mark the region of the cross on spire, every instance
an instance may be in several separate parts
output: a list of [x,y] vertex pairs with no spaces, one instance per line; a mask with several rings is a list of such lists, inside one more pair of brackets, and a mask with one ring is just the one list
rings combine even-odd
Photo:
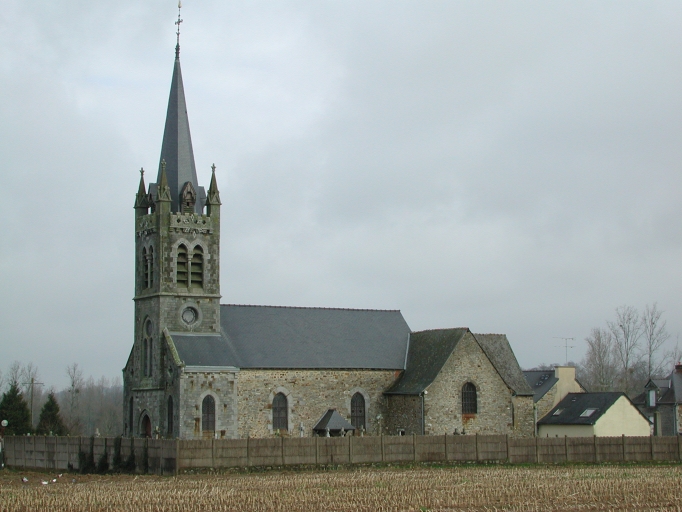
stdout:
[[176,37],[177,35],[176,50],[176,58],[179,58],[180,45],[179,44],[180,29],[180,25],[183,21],[181,18],[181,9],[182,5],[181,0],[178,3],[178,18],[176,22],[175,23],[177,26]]

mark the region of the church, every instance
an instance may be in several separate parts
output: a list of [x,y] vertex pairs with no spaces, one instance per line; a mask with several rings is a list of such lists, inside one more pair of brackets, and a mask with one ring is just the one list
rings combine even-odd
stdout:
[[135,202],[135,255],[134,342],[124,370],[124,435],[191,439],[319,435],[322,418],[335,418],[341,434],[351,431],[356,435],[427,435],[463,433],[534,435],[533,391],[527,383],[505,335],[472,333],[467,327],[412,332],[400,311],[220,304],[220,234],[221,202],[214,165],[208,191],[198,183],[192,146],[177,43],[157,180],[146,186],[142,170]]

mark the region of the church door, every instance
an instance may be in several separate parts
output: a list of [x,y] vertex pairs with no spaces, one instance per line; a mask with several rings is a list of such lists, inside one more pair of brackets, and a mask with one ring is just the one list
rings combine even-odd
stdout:
[[141,431],[141,433],[144,437],[151,438],[152,432],[151,422],[148,416],[145,414],[142,420]]

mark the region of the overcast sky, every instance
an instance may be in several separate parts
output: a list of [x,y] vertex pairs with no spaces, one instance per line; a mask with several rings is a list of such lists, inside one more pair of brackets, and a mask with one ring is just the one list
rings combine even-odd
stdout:
[[[673,339],[682,331],[682,172],[682,2],[608,2],[300,1],[284,2],[185,0],[182,11],[181,60],[199,182],[206,187],[215,162],[222,201],[221,288],[224,303],[386,309],[400,309],[412,330],[465,326],[476,332],[507,333],[522,367],[565,360],[559,337],[574,337],[568,358],[581,360],[590,328],[604,325],[619,305],[643,306],[658,301]],[[0,256],[0,370],[13,361],[35,362],[46,385],[66,386],[65,366],[77,361],[87,375],[119,377],[133,343],[134,198],[141,166],[156,177],[174,56],[176,7],[175,0],[119,0],[115,2],[5,0],[0,11],[0,176],[2,180]]]

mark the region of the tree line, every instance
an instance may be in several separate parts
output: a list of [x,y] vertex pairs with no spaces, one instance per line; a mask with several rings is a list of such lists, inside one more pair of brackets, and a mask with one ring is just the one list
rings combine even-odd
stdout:
[[82,370],[75,362],[65,369],[70,383],[65,389],[57,390],[53,387],[45,389],[45,385],[40,380],[38,368],[32,363],[24,364],[15,360],[4,373],[0,370],[0,391],[2,395],[0,402],[0,419],[9,421],[4,434],[11,435],[36,434],[40,435],[105,436],[117,436],[121,434],[122,426],[122,409],[123,391],[120,378],[110,380],[105,377],[95,380],[92,376],[85,378]]
[[[615,309],[615,318],[606,321],[604,325],[592,328],[589,335],[585,339],[587,350],[584,357],[579,363],[569,362],[568,366],[575,366],[577,379],[589,391],[621,391],[632,397],[641,393],[646,382],[652,378],[666,378],[682,356],[678,341],[672,348],[666,344],[671,338],[662,311],[656,303],[646,306],[642,312],[632,306],[624,305]],[[542,364],[537,369],[548,369],[552,367]]]

